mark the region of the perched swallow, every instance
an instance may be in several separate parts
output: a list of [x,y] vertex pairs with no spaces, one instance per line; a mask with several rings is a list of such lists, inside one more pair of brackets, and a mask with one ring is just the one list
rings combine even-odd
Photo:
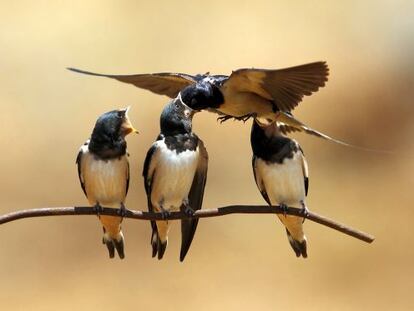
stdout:
[[[129,107],[125,109],[115,110],[103,114],[97,120],[90,139],[81,147],[76,160],[78,168],[78,173],[81,186],[88,200],[90,205],[97,209],[98,214],[102,206],[120,209],[120,216],[122,216],[125,209],[124,202],[128,191],[129,181],[129,166],[127,150],[127,144],[125,140],[125,136],[133,132],[137,132],[132,125],[127,115]],[[113,258],[116,250],[120,258],[124,259],[124,239],[121,227],[122,217],[99,215],[104,230],[103,243],[107,246],[109,253],[109,257]]]
[[[165,107],[161,115],[160,121],[161,133],[148,151],[144,164],[143,175],[148,201],[148,211],[162,212],[166,218],[170,211],[181,210],[189,215],[193,215],[194,211],[201,209],[208,168],[208,155],[203,143],[192,131],[192,117],[196,111],[184,104],[178,96]],[[167,244],[170,225],[169,221],[151,221],[152,231],[151,243],[154,257],[158,254],[158,260],[163,257]],[[186,219],[181,221],[182,240],[180,256],[180,261],[183,261],[189,249],[197,227],[198,219]]]
[[[270,124],[262,124],[254,119],[251,134],[251,143],[253,154],[252,164],[255,180],[258,188],[266,202],[270,205],[274,206],[302,208],[305,214],[307,210],[305,200],[309,184],[307,163],[302,150],[296,141],[285,136],[283,134],[276,122]],[[303,218],[289,215],[278,214],[279,218],[286,228],[286,230],[289,242],[297,257],[307,257],[307,241],[303,229]]]
[[193,109],[209,109],[229,117],[240,118],[246,118],[253,116],[275,120],[277,112],[288,112],[297,106],[304,96],[310,95],[325,85],[329,72],[326,62],[315,62],[308,64],[276,70],[260,69],[239,69],[232,72],[230,76],[222,75],[199,74],[194,76],[180,73],[165,73],[122,75],[100,74],[72,68],[67,69],[81,73],[112,78],[156,93],[174,98],[181,92],[181,96],[184,103]]

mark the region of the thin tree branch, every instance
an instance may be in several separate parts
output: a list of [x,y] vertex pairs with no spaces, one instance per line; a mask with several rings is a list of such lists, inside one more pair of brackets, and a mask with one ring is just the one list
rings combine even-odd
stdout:
[[[289,207],[286,211],[278,206],[248,205],[232,205],[213,209],[207,209],[197,210],[193,216],[195,218],[202,218],[222,216],[232,214],[287,214],[306,218],[314,222],[318,223],[336,230],[368,243],[372,243],[376,237],[352,228],[323,216],[317,214],[309,211],[305,216],[302,209]],[[96,215],[96,211],[89,206],[84,206],[80,207],[67,207],[45,208],[29,209],[14,212],[0,216],[0,224],[2,224],[24,218],[51,216],[76,215]],[[162,220],[162,213],[154,213],[132,210],[126,210],[123,218],[128,218],[146,220]],[[100,215],[119,216],[119,210],[111,208],[103,207]],[[172,220],[192,218],[181,212],[171,212],[170,216],[166,219]]]

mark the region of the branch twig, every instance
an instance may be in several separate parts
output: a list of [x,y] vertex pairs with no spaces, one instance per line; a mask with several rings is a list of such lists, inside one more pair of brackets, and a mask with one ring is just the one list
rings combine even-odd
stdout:
[[[212,209],[204,209],[196,211],[193,218],[203,218],[221,216],[232,214],[279,214],[284,213],[295,216],[304,217],[314,222],[321,224],[368,243],[372,243],[376,237],[352,228],[323,216],[310,212],[304,216],[302,209],[294,208],[290,207],[285,211],[278,206],[246,205],[233,205]],[[96,215],[95,210],[89,206],[83,206],[81,207],[67,207],[45,208],[29,209],[14,212],[0,216],[0,224],[6,223],[20,219],[26,218],[48,216],[79,215]],[[124,217],[128,218],[146,220],[162,220],[162,213],[154,213],[132,210],[127,210]],[[172,212],[167,220],[173,220],[189,218],[187,215],[181,212]],[[117,209],[103,207],[101,215],[119,216]]]

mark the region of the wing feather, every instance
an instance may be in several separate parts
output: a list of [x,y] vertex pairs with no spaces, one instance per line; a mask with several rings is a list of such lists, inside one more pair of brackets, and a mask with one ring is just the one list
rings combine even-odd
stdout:
[[[154,163],[156,154],[158,149],[155,142],[148,151],[145,159],[143,169],[144,185],[147,197],[148,212],[154,212],[154,209],[152,205],[151,199],[152,183],[153,177],[155,173],[155,169],[156,163]],[[157,229],[156,222],[151,220],[150,222],[152,231],[151,238],[151,244],[153,249],[152,256],[154,257],[157,253],[157,246],[155,242],[158,238],[158,233]]]
[[252,165],[255,181],[258,188],[264,199],[267,203],[267,204],[271,206],[272,205],[268,196],[267,192],[263,183],[262,182],[261,178],[257,175],[256,170],[256,163],[257,157],[253,155],[252,160]]
[[[203,143],[200,139],[198,146],[200,155],[197,168],[188,197],[190,206],[193,210],[197,210],[201,209],[203,200],[205,186],[207,178],[208,162],[208,153]],[[193,219],[185,219],[181,221],[182,241],[180,255],[180,261],[183,261],[189,249],[193,239],[198,223],[198,217]]]
[[227,87],[239,92],[251,92],[263,97],[274,102],[280,111],[292,111],[304,97],[310,95],[326,84],[324,83],[328,80],[329,70],[326,62],[315,62],[307,64],[277,70],[261,69],[249,69],[245,68],[234,71],[229,78],[224,84]]
[[76,158],[76,162],[77,166],[79,180],[83,191],[86,196],[87,196],[86,190],[83,177],[82,170],[82,163],[83,151],[83,147],[88,145],[88,142],[86,142],[80,149]]
[[66,68],[69,70],[79,73],[89,75],[104,77],[115,79],[121,82],[128,83],[133,85],[139,88],[145,89],[157,94],[169,96],[171,98],[175,98],[181,90],[187,86],[192,84],[196,82],[195,77],[187,74],[179,73],[165,73],[143,74],[122,75],[104,74],[96,73],[82,70],[74,68]]

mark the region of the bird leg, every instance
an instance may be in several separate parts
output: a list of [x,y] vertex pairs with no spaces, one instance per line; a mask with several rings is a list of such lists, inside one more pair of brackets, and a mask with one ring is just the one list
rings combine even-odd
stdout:
[[193,216],[195,212],[191,207],[189,203],[189,201],[190,200],[186,199],[183,201],[182,208],[183,206],[182,210],[186,215],[191,217],[192,216]]

